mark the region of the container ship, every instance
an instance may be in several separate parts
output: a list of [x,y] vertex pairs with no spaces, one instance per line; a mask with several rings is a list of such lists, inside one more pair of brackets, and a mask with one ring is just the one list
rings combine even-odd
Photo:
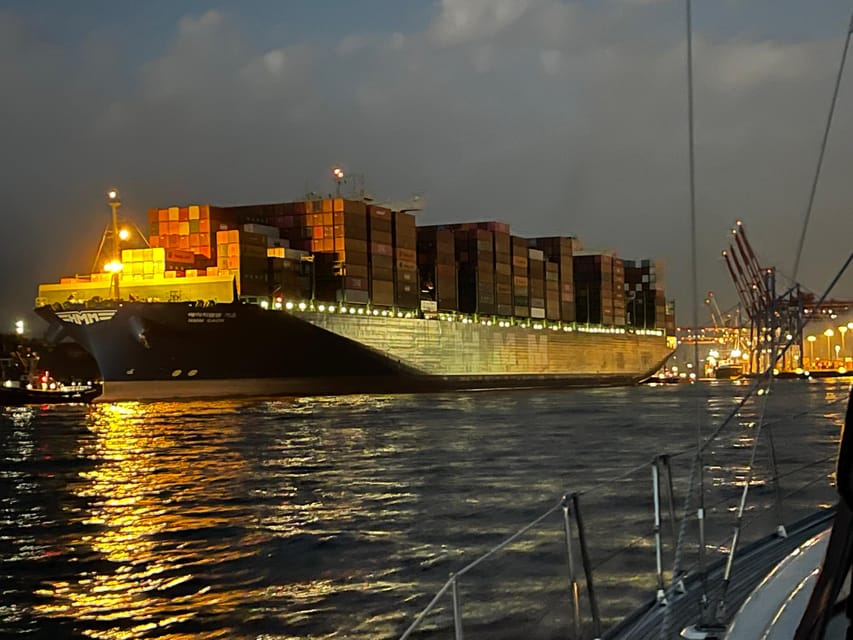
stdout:
[[575,237],[524,238],[512,234],[508,225],[495,221],[419,226],[414,214],[356,199],[330,198],[281,203],[227,207],[196,205],[150,209],[148,231],[140,245],[123,247],[115,212],[100,246],[112,245],[114,258],[98,272],[40,285],[35,312],[48,322],[51,340],[73,339],[94,356],[104,381],[101,401],[147,399],[403,392],[456,389],[632,384],[659,369],[674,347],[674,318],[664,296],[662,264],[654,260],[627,261],[607,252],[585,251]]

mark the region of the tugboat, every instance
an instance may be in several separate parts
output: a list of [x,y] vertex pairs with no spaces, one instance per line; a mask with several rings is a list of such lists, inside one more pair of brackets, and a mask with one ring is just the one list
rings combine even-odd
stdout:
[[102,384],[92,382],[67,384],[53,379],[48,371],[42,371],[38,369],[39,356],[29,348],[19,347],[10,357],[0,362],[0,374],[2,378],[0,385],[0,406],[16,406],[34,404],[88,403],[102,393]]

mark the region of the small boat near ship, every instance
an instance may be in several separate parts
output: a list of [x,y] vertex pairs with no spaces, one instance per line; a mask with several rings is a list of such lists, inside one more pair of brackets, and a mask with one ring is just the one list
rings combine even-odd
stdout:
[[90,403],[102,393],[102,384],[95,382],[72,382],[68,383],[54,379],[49,372],[38,368],[39,356],[29,348],[20,348],[3,360],[2,375],[0,375],[0,406],[17,406],[33,404],[53,404]]
[[89,403],[95,400],[102,392],[102,387],[99,383],[83,384],[76,384],[48,383],[47,388],[29,385],[7,380],[0,387],[0,406],[9,406],[81,403]]

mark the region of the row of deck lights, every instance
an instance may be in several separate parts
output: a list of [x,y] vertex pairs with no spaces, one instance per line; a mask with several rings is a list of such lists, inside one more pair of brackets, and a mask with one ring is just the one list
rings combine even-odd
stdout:
[[[511,327],[516,326],[528,326],[536,330],[550,329],[556,331],[570,332],[574,331],[604,334],[624,334],[628,332],[625,328],[617,327],[589,326],[574,326],[558,324],[547,324],[538,322],[528,325],[507,320],[477,320],[471,317],[446,314],[440,314],[438,319],[450,322],[460,322],[464,324],[479,324],[483,326]],[[297,310],[302,312],[309,311],[382,317],[412,318],[416,315],[410,311],[396,311],[390,310],[368,309],[361,307],[352,307],[320,304],[315,306],[302,301],[298,303],[291,301],[277,301],[273,303],[273,309],[292,311]],[[662,336],[664,331],[657,329],[634,329],[633,333],[639,335]],[[270,307],[269,302],[264,300],[259,304],[266,309]]]

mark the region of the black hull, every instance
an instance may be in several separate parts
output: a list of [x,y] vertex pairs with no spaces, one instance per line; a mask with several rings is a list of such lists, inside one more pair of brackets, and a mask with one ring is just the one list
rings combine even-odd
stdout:
[[[313,322],[299,316],[238,303],[200,307],[177,303],[126,303],[116,308],[57,312],[46,306],[35,311],[51,324],[50,333],[57,338],[69,336],[93,355],[105,380],[103,401],[116,400],[372,393],[399,393],[469,389],[611,385],[633,384],[659,368],[668,354],[662,341],[653,348],[643,345],[643,359],[636,357],[636,344],[625,338],[611,338],[619,353],[612,359],[604,337],[551,335],[518,328],[521,346],[513,352],[497,339],[491,327],[478,336],[462,335],[466,329],[418,319],[315,318]],[[605,364],[580,366],[582,359],[605,358]],[[521,355],[540,365],[516,364]],[[466,366],[472,355],[486,363]],[[533,339],[543,339],[544,346],[526,346]],[[467,355],[458,353],[460,345],[470,350]]]
[[62,390],[53,390],[31,389],[11,387],[0,387],[0,406],[12,406],[58,404],[69,404],[90,403],[103,393],[101,385],[93,385],[84,389]]

